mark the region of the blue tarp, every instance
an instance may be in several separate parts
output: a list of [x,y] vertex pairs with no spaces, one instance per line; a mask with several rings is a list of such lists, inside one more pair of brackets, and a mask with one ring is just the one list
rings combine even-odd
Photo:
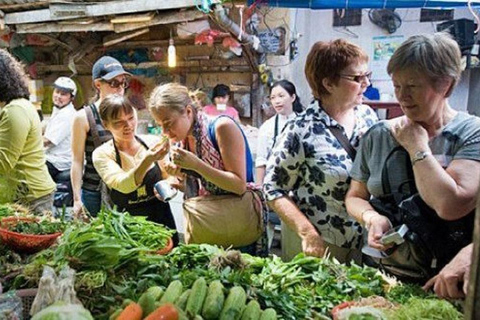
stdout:
[[[274,7],[294,8],[317,9],[334,9],[357,8],[445,8],[466,7],[468,2],[465,0],[454,1],[440,0],[433,1],[425,0],[414,1],[406,0],[268,0],[266,1],[261,1],[261,5],[266,5]],[[480,0],[471,1],[472,6],[476,7],[480,7]],[[248,0],[249,4],[255,3],[255,0]]]

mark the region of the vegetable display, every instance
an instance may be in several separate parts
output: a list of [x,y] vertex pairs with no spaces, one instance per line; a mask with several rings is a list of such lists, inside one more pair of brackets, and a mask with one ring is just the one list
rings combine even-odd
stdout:
[[[453,319],[461,319],[461,315],[450,302],[437,300],[433,295],[424,293],[418,286],[400,284],[388,279],[375,269],[353,265],[347,266],[330,259],[321,259],[300,254],[288,263],[275,256],[263,258],[204,244],[181,245],[165,256],[153,254],[174,233],[160,225],[114,211],[104,210],[89,224],[79,224],[67,229],[58,247],[46,250],[32,257],[30,262],[21,269],[21,274],[5,282],[6,289],[37,287],[39,278],[45,265],[49,265],[57,271],[67,264],[76,270],[75,289],[80,300],[96,319],[155,319],[169,315],[166,319],[266,319],[331,319],[333,309],[343,303],[352,308],[342,311],[344,319],[373,319],[382,318],[396,320],[421,318],[403,318],[398,314],[414,310],[428,319],[440,319],[432,309],[436,308]],[[9,261],[16,261],[16,256],[9,255]]]

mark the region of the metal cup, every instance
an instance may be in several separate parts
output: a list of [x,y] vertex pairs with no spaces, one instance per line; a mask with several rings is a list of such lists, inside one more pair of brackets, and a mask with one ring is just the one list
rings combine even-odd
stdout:
[[167,202],[174,198],[177,194],[178,190],[174,188],[165,180],[162,180],[157,182],[154,186],[155,189],[163,200],[163,201]]

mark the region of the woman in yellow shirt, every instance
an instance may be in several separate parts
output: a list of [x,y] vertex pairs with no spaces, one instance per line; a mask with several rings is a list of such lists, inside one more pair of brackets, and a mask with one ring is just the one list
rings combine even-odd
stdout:
[[36,109],[29,101],[29,94],[26,76],[20,63],[5,50],[0,49],[0,107],[4,106],[0,112],[0,203],[11,202],[17,202],[27,206],[34,212],[52,211],[55,185],[48,172],[45,161],[40,119]]
[[[146,216],[148,220],[160,223],[172,229],[177,229],[169,204],[158,200],[154,194],[154,184],[162,179],[162,173],[158,161],[163,159],[169,151],[169,145],[166,140],[162,141],[158,136],[136,136],[137,120],[136,111],[128,100],[120,95],[110,95],[105,98],[100,105],[99,110],[100,117],[104,125],[113,135],[113,139],[103,144],[92,152],[93,164],[103,182],[107,185],[112,203],[121,211],[126,211],[133,215]],[[176,233],[173,238],[174,244],[178,244],[178,236]]]

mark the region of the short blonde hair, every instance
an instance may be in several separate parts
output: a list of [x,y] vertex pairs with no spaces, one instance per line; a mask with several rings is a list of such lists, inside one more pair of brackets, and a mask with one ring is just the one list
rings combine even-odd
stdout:
[[188,88],[180,84],[176,83],[168,83],[157,86],[152,92],[150,96],[149,103],[149,110],[153,113],[157,113],[160,109],[165,108],[176,111],[180,113],[183,113],[188,105],[190,105],[196,108],[195,104],[192,100]]
[[409,38],[398,47],[390,59],[387,67],[387,71],[389,75],[401,70],[412,69],[424,75],[433,83],[434,87],[440,82],[448,78],[453,80],[452,86],[446,96],[450,95],[453,89],[460,79],[462,70],[461,65],[461,51],[456,41],[448,33],[440,32],[441,33],[416,35]]

